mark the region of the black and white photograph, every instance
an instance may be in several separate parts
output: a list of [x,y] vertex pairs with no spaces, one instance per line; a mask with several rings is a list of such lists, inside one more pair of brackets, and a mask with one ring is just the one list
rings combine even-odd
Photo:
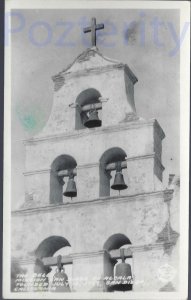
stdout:
[[189,180],[189,84],[190,3],[186,1],[94,1],[9,0],[5,5],[5,109],[4,143],[3,290],[4,299],[188,299],[188,246]]

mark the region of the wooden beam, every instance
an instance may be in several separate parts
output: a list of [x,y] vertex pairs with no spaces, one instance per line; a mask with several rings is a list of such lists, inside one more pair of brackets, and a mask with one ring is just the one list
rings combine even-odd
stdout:
[[91,111],[89,110],[96,108],[96,110],[98,110],[102,109],[102,103],[96,103],[92,104],[88,104],[81,107],[81,111],[85,111],[83,112],[87,111]]
[[[57,264],[57,257],[44,257],[42,260],[44,265],[47,266],[56,266]],[[61,263],[65,265],[72,264],[73,262],[73,260],[72,256],[68,255],[66,256],[62,256]],[[121,258],[120,249],[116,249],[118,250],[112,250],[109,252],[110,254],[111,259],[119,259]],[[124,249],[124,258],[132,258],[132,253],[130,249]]]
[[[109,163],[111,164],[107,164],[105,169],[108,171],[111,171],[116,169],[116,164],[114,163]],[[127,168],[127,162],[126,161],[122,161],[121,163],[121,167],[122,169]]]
[[[68,177],[69,175],[69,174],[68,170],[62,170],[58,171],[57,175],[61,177]],[[75,169],[77,168],[73,169],[73,173],[75,177],[77,174],[77,170]]]
[[[57,257],[44,257],[42,260],[45,266],[56,266],[57,264]],[[69,256],[62,256],[62,258],[61,263],[65,265],[70,264],[74,263],[73,262],[73,261],[72,257],[68,255]]]
[[[112,250],[109,252],[112,259],[117,259],[121,258],[120,251],[120,249],[116,249],[118,250]],[[124,249],[124,258],[132,258],[132,253],[130,249]]]
[[102,104],[103,102],[107,102],[109,99],[110,98],[106,98],[101,96],[98,98],[98,102],[99,100],[100,102],[89,104],[82,106],[77,103],[78,104],[74,103],[69,104],[69,107],[78,109],[80,113],[81,112],[84,111],[88,111],[93,108],[96,108],[97,110],[102,109]]
[[[69,175],[68,170],[61,170],[59,171],[58,171],[57,175],[61,177],[68,177]],[[116,169],[116,167],[115,163],[109,163],[111,164],[107,164],[105,169],[107,170],[105,171],[111,171]],[[126,161],[122,161],[121,164],[122,169],[128,168],[127,167],[127,163]],[[74,176],[78,175],[77,174],[77,169],[75,168],[74,167],[73,172]]]

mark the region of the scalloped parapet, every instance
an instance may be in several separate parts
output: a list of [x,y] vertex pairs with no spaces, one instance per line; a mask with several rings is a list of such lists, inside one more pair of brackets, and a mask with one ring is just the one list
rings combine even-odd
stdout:
[[92,47],[94,48],[89,48],[87,49],[82,53],[70,64],[64,69],[60,72],[52,77],[52,78],[56,85],[58,81],[66,75],[67,75],[78,72],[83,72],[86,70],[87,72],[92,69],[97,69],[107,67],[126,67],[126,71],[130,77],[134,84],[138,81],[137,77],[136,77],[126,64],[124,64],[117,60],[114,60],[102,55],[100,51],[99,51],[97,47]]
[[132,114],[136,114],[134,99],[134,85],[137,81],[136,77],[127,65],[115,60],[110,59],[102,55],[96,47],[94,47],[86,50],[81,54],[66,68],[52,77],[54,84],[54,97],[52,109],[48,120],[45,126],[37,136],[44,136],[61,134],[65,132],[75,131],[75,129],[79,129],[76,124],[76,109],[70,105],[75,106],[77,97],[83,92],[89,91],[89,97],[91,97],[91,91],[93,98],[93,93],[98,93],[103,99],[107,99],[107,101],[102,103],[102,127],[116,125],[127,120],[127,115]]

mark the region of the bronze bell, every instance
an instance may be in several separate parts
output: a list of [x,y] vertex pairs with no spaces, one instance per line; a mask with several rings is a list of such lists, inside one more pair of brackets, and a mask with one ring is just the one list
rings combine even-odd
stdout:
[[[132,290],[132,275],[131,268],[130,264],[125,263],[124,251],[121,251],[121,256],[122,262],[116,265],[115,274],[114,276],[115,284],[113,287],[114,290],[123,291]],[[121,250],[123,250],[122,248]]]
[[66,189],[65,193],[64,191],[64,196],[73,198],[74,197],[78,196],[77,195],[76,182],[75,184],[73,172],[69,172],[69,177]]
[[54,275],[53,278],[52,285],[55,289],[53,290],[56,292],[69,292],[71,291],[69,285],[68,281],[68,277],[64,270],[63,265],[61,262],[62,258],[60,254],[57,258],[57,271]]
[[127,185],[125,183],[124,178],[122,173],[121,162],[117,162],[116,165],[116,172],[113,185],[110,187],[115,190],[120,190],[118,191],[122,190],[127,189]]
[[118,277],[125,277],[124,280],[132,276],[131,269],[131,268],[130,264],[125,263],[125,261],[122,261],[122,262],[116,265],[115,275],[116,279]]
[[87,120],[84,122],[84,126],[89,127],[87,128],[100,127],[102,123],[98,116],[98,113],[96,109],[90,111],[88,120]]

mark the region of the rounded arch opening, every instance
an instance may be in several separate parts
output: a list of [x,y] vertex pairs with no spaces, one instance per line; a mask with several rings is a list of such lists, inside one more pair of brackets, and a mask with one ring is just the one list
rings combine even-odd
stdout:
[[114,163],[120,161],[120,162],[125,161],[127,156],[125,151],[119,147],[114,147],[105,151],[102,155],[100,159],[100,167],[99,171],[100,175],[100,196],[110,196],[111,189],[110,188],[111,178],[114,177],[115,173],[115,171],[106,171],[106,165],[112,163]]
[[67,246],[71,247],[71,246],[67,239],[63,237],[59,236],[50,236],[42,241],[39,245],[35,251],[35,256],[40,259],[41,259],[44,257],[46,257],[53,256],[55,252],[56,252],[60,249]]
[[54,160],[51,165],[51,170],[57,172],[55,171],[63,170],[72,169],[76,167],[77,165],[76,161],[72,156],[65,154],[59,156],[55,159]]
[[[42,241],[39,245],[34,252],[36,257],[35,265],[34,268],[34,272],[37,273],[45,273],[46,275],[46,281],[48,285],[47,287],[47,291],[57,291],[57,287],[53,285],[55,284],[54,279],[58,271],[58,267],[56,264],[55,260],[58,256],[59,255],[66,257],[68,257],[71,253],[72,252],[71,245],[68,240],[64,237],[60,236],[50,236]],[[72,263],[66,263],[62,268],[62,269],[66,275],[67,281],[69,283],[69,287],[67,289],[63,287],[58,288],[58,291],[62,292],[65,291],[70,291],[72,286]],[[57,257],[54,259],[49,260],[52,257]],[[46,262],[42,259],[46,257]]]
[[104,244],[103,249],[109,251],[113,250],[118,249],[127,244],[131,244],[130,240],[123,234],[119,233],[115,234],[114,234],[108,238]]
[[[84,129],[88,127],[84,126],[84,122],[87,121],[88,117],[88,112],[86,111],[81,111],[78,106],[82,107],[86,105],[91,104],[101,103],[99,99],[101,96],[100,92],[93,88],[88,88],[80,93],[77,97],[76,100],[76,117],[75,128],[78,129]],[[101,110],[102,109],[98,110],[98,117],[101,121],[102,118],[102,115]]]
[[63,187],[64,183],[63,178],[58,176],[58,172],[62,170],[73,170],[75,167],[76,169],[77,163],[76,161],[72,156],[65,154],[59,156],[55,159],[54,160],[51,165],[50,178],[50,196],[49,200],[51,204],[56,204],[63,203]]

